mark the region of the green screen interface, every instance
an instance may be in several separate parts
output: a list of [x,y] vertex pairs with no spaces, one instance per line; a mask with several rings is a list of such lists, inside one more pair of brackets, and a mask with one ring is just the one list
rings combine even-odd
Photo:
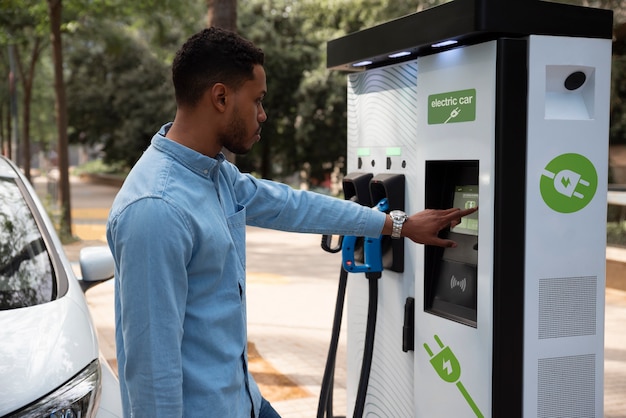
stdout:
[[[463,209],[474,208],[478,206],[478,185],[463,185],[461,186],[455,186],[455,190],[453,203],[453,207]],[[470,235],[478,235],[478,212],[475,212],[461,219],[461,223],[451,229],[452,232]]]

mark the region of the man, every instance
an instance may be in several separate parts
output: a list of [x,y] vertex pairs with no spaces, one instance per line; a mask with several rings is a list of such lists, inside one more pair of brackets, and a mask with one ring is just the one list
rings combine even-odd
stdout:
[[[174,122],[163,126],[127,178],[112,207],[107,227],[107,238],[116,262],[115,296],[117,359],[125,415],[135,417],[279,417],[269,403],[263,399],[248,369],[246,323],[245,225],[309,233],[373,236],[392,233],[393,223],[388,215],[353,203],[308,192],[296,191],[287,186],[242,174],[219,153],[223,147],[235,153],[247,153],[260,138],[261,125],[267,118],[262,102],[267,90],[263,51],[233,33],[211,27],[192,36],[177,53],[171,68],[177,106]],[[427,210],[410,216],[404,224],[396,223],[396,232],[418,243],[447,246],[456,244],[437,237],[438,232],[475,210],[450,209],[442,211]]]

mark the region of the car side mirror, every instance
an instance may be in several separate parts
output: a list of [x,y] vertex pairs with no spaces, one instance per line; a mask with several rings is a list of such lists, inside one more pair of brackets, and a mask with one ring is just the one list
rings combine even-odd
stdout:
[[79,255],[79,263],[82,277],[79,282],[84,293],[92,287],[114,277],[115,265],[113,257],[108,246],[96,246],[82,248]]

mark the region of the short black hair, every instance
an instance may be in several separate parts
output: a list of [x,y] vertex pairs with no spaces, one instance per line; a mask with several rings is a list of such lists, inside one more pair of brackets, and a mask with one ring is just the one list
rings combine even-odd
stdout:
[[254,79],[253,70],[255,65],[264,65],[264,52],[252,43],[233,32],[220,28],[212,27],[203,30],[191,36],[177,52],[172,65],[172,78],[177,105],[193,106],[198,103],[204,93],[216,83],[223,83],[232,89],[237,89],[247,80]]

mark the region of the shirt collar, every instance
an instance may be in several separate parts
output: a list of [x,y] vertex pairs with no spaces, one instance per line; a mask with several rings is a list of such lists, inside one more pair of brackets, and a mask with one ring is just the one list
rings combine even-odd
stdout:
[[151,143],[155,148],[167,154],[201,176],[209,177],[214,170],[219,169],[219,165],[225,160],[225,156],[221,152],[217,154],[215,158],[209,157],[170,139],[165,136],[173,123],[169,122],[161,127],[161,128],[153,137]]

